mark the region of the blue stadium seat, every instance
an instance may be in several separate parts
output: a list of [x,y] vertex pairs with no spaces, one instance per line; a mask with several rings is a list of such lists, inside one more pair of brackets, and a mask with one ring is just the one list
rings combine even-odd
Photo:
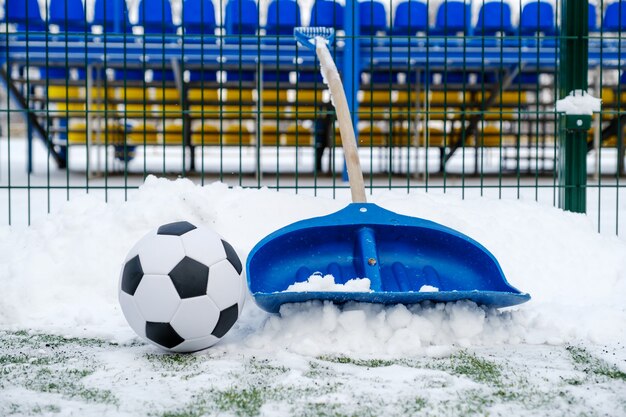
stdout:
[[183,24],[185,34],[214,34],[216,26],[215,10],[212,0],[184,0],[182,8],[182,26]]
[[[229,0],[226,6],[225,15],[226,43],[247,43],[256,44],[258,39],[254,36],[257,32],[259,25],[259,16],[257,3],[253,0]],[[246,70],[227,70],[227,82],[238,81],[255,81],[255,72]],[[241,36],[236,40],[237,35]]]
[[[182,7],[182,24],[185,34],[198,35],[214,35],[216,27],[215,9],[212,0],[184,0]],[[216,81],[216,71],[190,70],[190,82],[197,82]],[[194,42],[215,43],[216,38],[202,37],[185,37],[185,43]]]
[[446,0],[440,5],[436,15],[435,26],[433,30],[434,34],[443,35],[453,35],[459,33],[465,34],[469,32],[471,19],[471,10],[470,5],[458,0]]
[[300,8],[297,2],[293,0],[273,0],[268,6],[266,27],[265,25],[266,35],[287,35],[293,38],[293,29],[297,26],[301,26]]
[[333,27],[336,29],[343,29],[344,25],[344,6],[333,0],[316,0],[311,11],[311,17],[309,26],[318,26]]
[[605,11],[604,18],[602,26],[604,31],[611,32],[618,32],[626,30],[626,1],[621,0],[608,5]]
[[91,24],[97,26],[102,26],[106,33],[111,33],[115,31],[117,25],[119,25],[119,33],[132,33],[132,25],[130,24],[128,10],[125,0],[96,0],[94,8],[94,16]]
[[[142,26],[145,34],[152,35],[145,38],[146,41],[153,42],[163,42],[163,37],[153,35],[167,35],[175,34],[178,28],[173,24],[171,4],[169,0],[140,0],[138,12],[138,25]],[[174,75],[172,69],[161,68],[153,70],[153,80],[158,81],[165,80],[170,81],[174,81]],[[176,38],[170,37],[164,42],[176,42]]]
[[[426,43],[426,38],[414,38],[418,33],[424,34],[429,32],[429,17],[427,4],[421,0],[406,0],[396,6],[394,22],[390,31],[395,37],[390,40],[394,45],[405,46],[412,44],[422,48]],[[414,83],[416,79],[416,75],[414,71],[393,71],[391,82],[394,83],[398,82],[398,75],[402,73],[405,77],[406,83]],[[381,79],[381,75],[373,74],[373,80]],[[420,79],[424,79],[424,74],[421,74]],[[387,76],[383,78],[390,78]]]
[[371,0],[368,0],[359,2],[360,35],[369,36],[373,36],[380,32],[386,32],[387,26],[386,10],[383,4],[377,1]]
[[144,33],[151,34],[171,34],[176,33],[177,27],[173,24],[171,6],[169,0],[140,0],[138,16],[138,25],[141,25],[144,29]]
[[[87,29],[87,22],[82,0],[49,0],[49,18],[48,23],[58,25],[61,32],[73,32],[84,33]],[[49,67],[45,68],[41,68],[40,72],[42,78],[56,79],[64,79],[69,77],[69,73],[68,68],[62,67]],[[83,77],[85,72],[82,68],[79,72],[79,77]]]
[[428,32],[428,11],[427,6],[423,1],[409,0],[401,3],[397,6],[395,13],[395,17],[392,30],[392,35],[413,36],[418,32]]
[[225,15],[225,27],[227,35],[255,35],[257,31],[259,24],[258,18],[259,16],[257,4],[254,0],[229,0],[226,6]]
[[[274,0],[268,5],[267,20],[265,28],[267,36],[263,40],[265,44],[275,45],[277,44],[294,45],[293,30],[295,26],[301,26],[301,21],[300,8],[297,2],[292,0]],[[290,72],[280,68],[272,70],[265,70],[263,73],[263,80],[268,82],[285,83],[289,83]]]
[[589,32],[596,32],[598,31],[597,18],[597,12],[596,7],[594,4],[590,3],[588,9],[588,28]]
[[540,33],[549,36],[555,35],[557,31],[556,30],[554,10],[552,4],[541,0],[528,3],[523,7],[520,19],[519,31],[522,36],[534,35]]
[[46,31],[46,26],[40,12],[39,4],[37,0],[5,0],[4,20],[9,23],[16,24],[19,31]]
[[[437,35],[451,36],[459,34],[466,34],[470,32],[471,16],[471,6],[462,1],[454,0],[445,0],[439,7],[436,15],[435,26],[431,29],[431,33]],[[460,71],[450,71],[442,73],[442,84],[467,84],[469,77],[469,73]],[[445,42],[462,42],[465,38],[459,37],[452,39],[448,38]],[[439,39],[434,42],[441,42]]]
[[[337,30],[342,30],[344,26],[344,6],[340,3],[334,0],[315,0],[311,10],[311,15],[309,25],[310,27],[318,26],[333,27]],[[323,80],[319,70],[300,70],[298,73],[298,82],[306,84],[316,84],[323,85]]]
[[87,25],[85,11],[82,0],[49,0],[49,23],[58,25],[61,31],[72,32],[85,32]]
[[[360,35],[364,37],[368,36],[373,37],[381,32],[386,33],[387,29],[387,22],[386,11],[383,3],[372,0],[366,0],[359,3],[359,11]],[[387,86],[393,83],[397,75],[397,71],[369,71],[366,67],[364,72],[370,72],[370,83],[373,84],[383,84]],[[361,40],[361,45],[366,47],[374,43],[378,44],[381,40],[380,38],[366,38]]]
[[473,34],[480,36],[492,36],[499,33],[507,35],[513,33],[513,26],[511,20],[511,9],[509,4],[502,1],[492,1],[484,4],[479,11],[478,21]]

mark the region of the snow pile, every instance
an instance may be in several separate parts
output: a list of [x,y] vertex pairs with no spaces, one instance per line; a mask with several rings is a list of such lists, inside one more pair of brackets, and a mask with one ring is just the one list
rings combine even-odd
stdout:
[[[427,304],[407,307],[403,305],[388,307],[372,304],[350,304],[340,308],[328,302],[310,302],[303,305],[284,305],[281,310],[281,316],[271,316],[261,331],[251,335],[246,342],[251,348],[266,349],[271,345],[313,356],[324,354],[342,354],[346,352],[356,352],[362,354],[401,356],[413,353],[430,353],[439,351],[441,346],[459,345],[463,346],[511,343],[516,344],[527,340],[527,327],[534,325],[528,314],[508,311],[503,312],[492,309],[484,309],[470,302]],[[548,326],[536,329],[536,343],[558,342],[551,333],[557,330]]]
[[[314,354],[349,350],[353,353],[397,355],[454,345],[569,343],[579,340],[604,344],[622,343],[626,338],[626,243],[616,238],[598,235],[587,217],[532,203],[484,199],[462,200],[456,197],[425,194],[406,195],[399,192],[383,192],[372,197],[373,202],[399,213],[435,221],[467,234],[485,246],[499,261],[510,284],[534,297],[530,302],[508,310],[488,310],[470,303],[428,304],[408,308],[353,304],[342,307],[318,303],[283,307],[282,316],[271,316],[257,308],[253,302],[247,302],[239,322],[220,344],[224,349],[238,351],[245,349],[283,349]],[[233,245],[244,261],[251,248],[270,232],[301,219],[329,214],[343,208],[347,202],[347,190],[343,200],[301,196],[267,190],[229,189],[224,183],[201,187],[187,180],[171,181],[149,177],[144,185],[128,202],[104,204],[96,197],[88,196],[70,201],[57,212],[25,230],[0,227],[0,279],[3,295],[0,299],[0,328],[37,329],[71,335],[125,340],[134,336],[121,313],[117,299],[117,286],[122,263],[129,249],[146,233],[159,225],[183,219],[211,227]]]
[[423,285],[419,290],[419,292],[438,292],[439,290],[438,288],[433,286],[427,285]]
[[568,96],[556,101],[556,111],[560,113],[564,113],[568,115],[591,115],[595,112],[601,112],[601,104],[602,100],[592,96],[585,91],[581,90],[574,90],[568,94]]
[[313,292],[317,291],[334,292],[372,292],[370,287],[371,283],[370,279],[366,278],[356,278],[348,280],[344,284],[336,283],[333,275],[328,274],[323,276],[321,273],[315,273],[308,278],[307,281],[294,283],[287,288],[284,292]]

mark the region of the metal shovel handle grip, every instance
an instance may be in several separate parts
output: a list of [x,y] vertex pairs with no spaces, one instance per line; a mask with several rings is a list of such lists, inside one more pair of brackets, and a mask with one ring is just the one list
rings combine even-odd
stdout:
[[332,68],[325,72],[326,80],[328,84],[337,116],[341,137],[351,191],[352,202],[357,203],[365,203],[367,202],[362,171],[356,143],[355,134],[344,88],[339,75],[328,48],[315,48],[320,62],[333,62]]

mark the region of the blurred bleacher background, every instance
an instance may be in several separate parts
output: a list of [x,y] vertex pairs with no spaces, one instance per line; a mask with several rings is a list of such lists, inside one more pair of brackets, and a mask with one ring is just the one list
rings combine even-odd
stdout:
[[[371,188],[441,188],[467,181],[500,190],[508,184],[518,188],[527,180],[537,196],[541,186],[554,191],[557,181],[559,118],[554,105],[559,96],[561,1],[497,1],[393,0],[350,2],[327,0],[37,0],[3,0],[0,49],[3,87],[0,115],[6,175],[0,179],[3,190],[20,189],[10,169],[23,169],[29,191],[42,169],[48,181],[42,188],[89,189],[89,185],[107,190],[123,176],[125,188],[137,186],[126,179],[152,174],[198,177],[203,182],[218,179],[233,185],[304,189],[341,188],[342,159],[341,140],[330,101],[312,52],[297,47],[292,37],[294,26],[323,25],[337,28],[337,41],[331,47],[351,96],[363,165]],[[624,139],[626,87],[625,58],[626,1],[609,0],[588,4],[589,49],[588,92],[603,99],[602,113],[596,114],[588,134],[589,174],[621,192],[620,178],[624,173]],[[358,37],[346,25],[347,6],[359,17]],[[346,62],[345,48],[353,48],[353,62]]]

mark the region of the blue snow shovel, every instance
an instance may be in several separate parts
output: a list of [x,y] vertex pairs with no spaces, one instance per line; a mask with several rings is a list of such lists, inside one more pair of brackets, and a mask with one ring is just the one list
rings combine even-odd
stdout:
[[[424,301],[443,302],[466,300],[491,307],[507,307],[530,300],[530,295],[519,291],[508,283],[495,257],[480,244],[464,234],[431,221],[398,214],[367,202],[353,128],[343,86],[328,47],[334,36],[334,30],[326,28],[295,28],[296,40],[305,46],[316,50],[321,66],[322,74],[329,87],[338,118],[353,202],[340,211],[326,216],[300,221],[278,230],[261,240],[250,252],[247,263],[247,277],[249,288],[257,304],[266,311],[277,313],[283,304],[320,300],[342,303],[350,301],[387,304],[416,304]],[[307,281],[313,274],[332,275],[337,283],[342,284],[354,278],[369,278],[370,292],[302,291],[286,291],[290,285]]]

